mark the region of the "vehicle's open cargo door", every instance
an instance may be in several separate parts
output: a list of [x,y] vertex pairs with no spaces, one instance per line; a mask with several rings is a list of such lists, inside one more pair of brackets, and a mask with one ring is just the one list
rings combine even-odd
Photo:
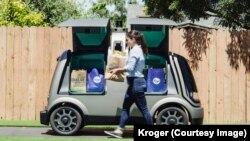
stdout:
[[[70,79],[72,84],[74,84],[79,87],[85,87],[80,89],[81,91],[70,91],[73,93],[80,94],[103,94],[105,90],[105,81],[104,76],[107,59],[108,49],[110,45],[110,36],[111,32],[110,25],[110,19],[81,19],[79,20],[68,20],[60,24],[59,26],[64,27],[72,27],[73,49],[70,60]],[[78,86],[78,81],[80,81],[81,86]],[[75,78],[80,78],[77,76],[81,76],[81,80]],[[71,90],[72,90],[72,86],[70,85]],[[76,77],[73,79],[74,75]],[[76,89],[77,90],[80,88]]]
[[169,47],[168,38],[169,40],[169,27],[172,26],[176,25],[177,24],[173,21],[165,19],[147,18],[132,18],[127,20],[129,25],[132,30],[137,30],[143,33],[145,41],[147,45],[149,50],[149,54],[164,56],[168,55]]
[[148,48],[149,53],[146,57],[145,63],[146,65],[145,72],[145,76],[147,80],[147,93],[152,94],[163,94],[167,93],[167,81],[166,83],[167,77],[166,79],[167,73],[167,66],[166,60],[168,56],[169,50],[169,26],[172,26],[177,25],[173,21],[165,19],[145,18],[132,18],[128,20],[128,24],[130,25],[131,30],[137,30],[141,32],[144,36],[145,42]]
[[78,20],[68,20],[60,24],[59,25],[59,26],[64,27],[72,27],[73,48],[73,52],[82,53],[103,53],[105,54],[110,45],[110,36],[111,32],[110,25],[110,20],[108,19],[82,19]]

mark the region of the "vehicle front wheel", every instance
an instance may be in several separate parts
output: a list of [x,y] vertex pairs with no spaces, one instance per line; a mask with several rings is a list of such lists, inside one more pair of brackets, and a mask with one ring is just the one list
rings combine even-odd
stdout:
[[166,108],[160,111],[156,119],[156,124],[161,125],[187,125],[188,123],[188,117],[186,113],[181,109],[176,107],[170,107]]
[[75,109],[71,107],[65,106],[57,108],[53,111],[50,117],[50,122],[52,129],[56,132],[61,135],[70,135],[74,134],[79,131],[80,127],[81,129],[82,122],[82,118],[79,112]]

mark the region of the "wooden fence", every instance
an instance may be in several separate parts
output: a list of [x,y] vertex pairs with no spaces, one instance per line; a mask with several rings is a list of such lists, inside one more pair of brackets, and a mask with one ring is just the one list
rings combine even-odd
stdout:
[[250,122],[250,31],[229,32],[228,30],[210,30],[188,29],[174,29],[170,31],[170,50],[186,57],[189,61],[189,63],[192,68],[199,92],[198,93],[205,111],[204,116],[205,123],[243,123]]
[[[250,122],[250,31],[231,32],[227,30],[210,30],[188,29],[171,29],[169,42],[170,46],[170,51],[185,56],[189,61],[189,63],[192,68],[199,92],[198,93],[204,108],[204,123],[243,123]],[[72,47],[72,41],[71,28],[29,27],[0,27],[0,94],[0,119],[7,120],[39,120],[39,113],[47,103],[47,98],[51,80],[55,67],[57,58],[61,52]]]

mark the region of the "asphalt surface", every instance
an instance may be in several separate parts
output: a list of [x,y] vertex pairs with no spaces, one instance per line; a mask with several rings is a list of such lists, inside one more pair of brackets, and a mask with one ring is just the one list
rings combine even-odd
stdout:
[[[0,136],[14,136],[33,137],[64,137],[62,138],[68,137],[72,138],[73,137],[83,137],[108,138],[109,136],[104,133],[104,130],[112,130],[114,129],[100,128],[86,127],[81,130],[78,134],[71,136],[62,136],[55,133],[51,128],[43,127],[0,127]],[[124,138],[133,138],[133,130],[126,130],[124,136]]]

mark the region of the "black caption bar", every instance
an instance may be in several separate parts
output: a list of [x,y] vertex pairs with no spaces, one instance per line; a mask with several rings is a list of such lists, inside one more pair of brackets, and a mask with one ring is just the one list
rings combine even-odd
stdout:
[[134,140],[136,141],[140,141],[144,139],[148,139],[153,141],[156,140],[176,140],[185,139],[185,140],[198,138],[199,139],[217,140],[219,139],[238,140],[242,140],[240,141],[246,140],[250,140],[248,133],[250,133],[250,125],[187,125],[183,126],[153,125],[135,125],[134,128]]

